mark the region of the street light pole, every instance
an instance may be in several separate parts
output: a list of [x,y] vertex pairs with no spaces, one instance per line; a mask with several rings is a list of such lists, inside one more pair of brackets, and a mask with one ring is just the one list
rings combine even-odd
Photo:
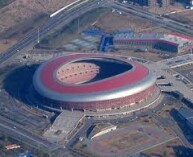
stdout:
[[39,34],[39,28],[38,31],[38,38],[37,43],[39,44],[40,43]]

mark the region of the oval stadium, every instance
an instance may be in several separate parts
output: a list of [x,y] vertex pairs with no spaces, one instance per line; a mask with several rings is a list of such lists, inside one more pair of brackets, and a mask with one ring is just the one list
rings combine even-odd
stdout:
[[35,90],[36,95],[42,100],[48,102],[51,107],[57,108],[68,109],[96,111],[118,109],[129,106],[137,105],[152,96],[157,88],[156,83],[156,76],[153,71],[148,68],[140,63],[129,60],[123,59],[117,56],[111,55],[97,54],[79,53],[74,54],[70,54],[54,58],[46,62],[39,66],[34,75],[33,80],[33,85]]

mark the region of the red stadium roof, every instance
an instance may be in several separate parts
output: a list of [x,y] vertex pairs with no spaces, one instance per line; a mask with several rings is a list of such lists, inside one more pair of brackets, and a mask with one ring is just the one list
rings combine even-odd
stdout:
[[[62,65],[78,60],[86,59],[91,58],[111,58],[113,57],[111,56],[96,54],[70,54],[72,55],[63,56],[52,60],[46,63],[42,68],[40,72],[40,79],[44,86],[52,91],[64,94],[86,93],[98,92],[111,90],[142,81],[149,73],[149,69],[144,66],[138,63],[124,60],[125,61],[134,66],[134,68],[133,69],[119,75],[119,77],[112,77],[91,83],[85,84],[75,85],[65,84],[61,82],[59,82],[55,76],[55,73],[58,68]],[[115,57],[112,59],[117,59]],[[117,58],[119,60],[121,58]]]

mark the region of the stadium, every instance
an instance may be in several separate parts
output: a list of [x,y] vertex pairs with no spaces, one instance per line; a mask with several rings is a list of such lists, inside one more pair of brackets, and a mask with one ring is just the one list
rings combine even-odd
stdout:
[[156,83],[156,76],[154,72],[145,66],[140,63],[129,60],[124,59],[120,57],[112,55],[80,53],[73,53],[75,54],[70,54],[51,59],[39,66],[34,75],[33,80],[33,85],[35,90],[36,96],[45,102],[49,102],[48,105],[55,108],[66,109],[73,110],[71,109],[86,111],[84,110],[93,111],[102,111],[107,110],[120,109],[124,107],[132,106],[136,105],[152,96],[157,89]]

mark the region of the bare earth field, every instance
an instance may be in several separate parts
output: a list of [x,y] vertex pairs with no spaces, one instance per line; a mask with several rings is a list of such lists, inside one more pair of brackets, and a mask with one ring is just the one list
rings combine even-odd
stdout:
[[155,61],[159,61],[163,59],[164,59],[164,58],[163,54],[159,53],[151,52],[136,52],[133,50],[117,50],[116,53],[127,56],[138,57],[138,58],[142,58],[153,61],[157,62]]
[[193,10],[185,10],[181,11],[181,12],[169,15],[170,16],[168,17],[173,19],[189,25],[193,26]]
[[156,156],[171,157],[176,157],[177,155],[176,151],[177,151],[178,148],[178,151],[184,151],[179,149],[183,147],[183,145],[179,139],[175,139],[173,140],[158,146],[150,149],[146,151],[144,151],[144,154],[152,156]]
[[7,39],[8,40],[3,39],[1,40],[0,41],[0,52],[2,52],[10,47],[10,45],[15,45],[13,44],[17,43],[17,40],[11,39],[13,40]]
[[166,7],[161,7],[161,8],[158,6],[153,8],[153,7],[149,9],[149,11],[154,13],[157,14],[166,14],[170,13],[174,11],[179,11],[184,10],[184,4],[183,3],[179,3],[175,2],[174,5],[170,5]]
[[100,18],[95,22],[95,26],[98,27],[99,27],[109,32],[116,30],[132,30],[135,32],[158,32],[167,33],[171,32],[170,30],[163,28],[162,28],[151,21],[148,20],[131,14],[123,14],[121,15],[116,12],[110,12],[104,16]]
[[[8,0],[5,4],[2,0],[2,5],[0,5],[0,15],[1,13],[0,20],[0,52],[2,52],[6,50],[6,49],[14,44],[26,34],[33,29],[34,29],[41,25],[48,19],[50,14],[59,9],[70,3],[74,2],[76,0]],[[4,6],[4,4],[6,5],[8,6]]]
[[172,138],[172,137],[168,135],[165,131],[153,124],[144,125],[142,124],[137,123],[127,126],[123,127],[109,133],[102,135],[91,140],[86,143],[85,147],[79,149],[82,151],[87,154],[89,154],[93,156],[120,156],[129,154],[130,155],[150,147],[155,144],[157,144],[168,139]]
[[0,10],[0,15],[1,13],[0,20],[0,32],[1,32],[15,25],[19,22],[27,18],[29,18],[37,14],[41,13],[50,14],[68,4],[76,0],[26,0],[17,0],[15,1],[9,5],[1,9]]

